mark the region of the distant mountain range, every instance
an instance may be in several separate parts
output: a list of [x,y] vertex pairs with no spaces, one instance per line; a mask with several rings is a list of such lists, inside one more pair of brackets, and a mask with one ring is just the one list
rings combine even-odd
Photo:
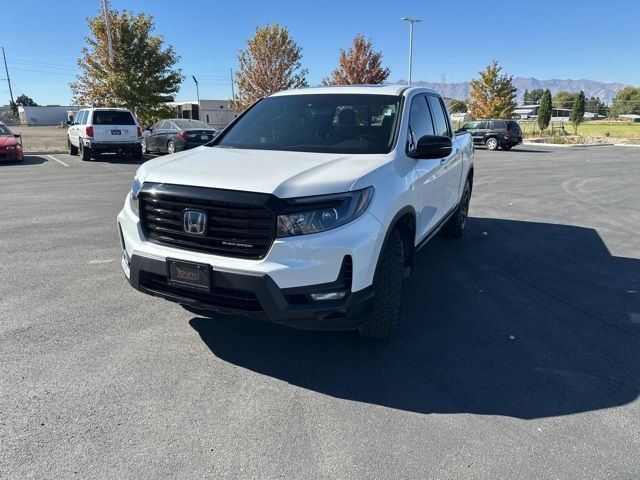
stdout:
[[[521,104],[525,89],[531,90],[539,88],[548,89],[554,94],[563,91],[576,92],[583,90],[588,99],[590,96],[598,97],[606,104],[610,104],[618,91],[628,86],[620,83],[605,83],[586,79],[576,80],[561,80],[557,79],[543,80],[532,78],[514,77],[513,82],[518,90],[517,95],[517,102]],[[414,81],[413,84],[433,89],[439,91],[443,96],[453,98],[464,99],[468,97],[470,89],[470,82],[448,83],[434,82]],[[407,84],[406,80],[399,80],[396,84]]]

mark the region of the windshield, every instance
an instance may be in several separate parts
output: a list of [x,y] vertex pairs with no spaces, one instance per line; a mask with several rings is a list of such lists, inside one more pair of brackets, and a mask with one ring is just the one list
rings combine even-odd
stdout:
[[212,129],[207,124],[201,121],[196,120],[180,119],[172,120],[173,123],[177,125],[181,129]]
[[255,105],[229,129],[223,135],[217,146],[233,148],[311,152],[368,154],[387,153],[391,150],[398,116],[400,101],[400,96],[353,94],[311,94],[269,97],[260,101]]
[[0,124],[0,136],[13,136],[13,135],[9,129],[4,125]]

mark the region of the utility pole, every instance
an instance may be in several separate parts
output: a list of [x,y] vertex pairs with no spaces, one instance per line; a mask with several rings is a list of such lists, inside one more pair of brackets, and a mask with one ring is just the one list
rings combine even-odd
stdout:
[[235,97],[234,88],[234,86],[233,70],[231,67],[230,71],[231,81],[232,99],[236,98]]
[[[5,69],[6,73],[6,77],[8,84],[11,102],[10,106],[13,107],[14,103],[15,104],[13,96],[12,90],[9,73],[8,70],[6,58],[5,51],[4,47],[2,47],[2,51],[3,55]],[[15,115],[15,114],[12,109],[12,113]]]
[[400,19],[410,24],[410,28],[409,37],[409,70],[408,85],[411,85],[412,77],[412,62],[413,40],[413,30],[414,24],[422,22],[422,20],[409,17],[404,17]]
[[108,0],[103,0],[103,8],[105,24],[106,31],[108,44],[110,63],[113,68],[114,65],[114,54],[112,38],[110,24],[109,11]]

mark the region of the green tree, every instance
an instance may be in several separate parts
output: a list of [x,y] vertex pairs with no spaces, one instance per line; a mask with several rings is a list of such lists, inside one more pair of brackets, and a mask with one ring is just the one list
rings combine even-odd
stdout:
[[31,98],[23,94],[22,94],[16,98],[15,104],[18,106],[38,106],[38,104]]
[[573,124],[574,128],[574,132],[577,136],[578,125],[583,122],[585,111],[585,95],[583,91],[580,91],[573,105],[571,113],[570,120]]
[[517,89],[513,84],[513,77],[506,75],[500,75],[501,68],[495,59],[484,71],[479,72],[480,78],[471,81],[471,85],[469,111],[474,118],[510,118],[513,114],[516,105],[515,101]]
[[543,95],[544,91],[543,89],[534,89],[530,91],[526,89],[523,98],[523,102],[528,105],[536,105],[540,103]]
[[242,112],[257,100],[267,95],[283,90],[307,86],[306,76],[308,72],[302,68],[301,60],[302,56],[301,49],[290,36],[287,28],[275,24],[256,29],[254,36],[248,41],[246,49],[238,54],[239,68],[235,75],[235,81],[238,87],[236,95],[230,102],[230,107],[238,112]]
[[541,131],[543,131],[549,126],[552,114],[552,96],[550,90],[546,89],[543,93],[541,100],[537,119],[538,125]]
[[170,46],[163,48],[163,37],[153,34],[154,26],[152,17],[142,14],[136,14],[126,11],[109,10],[109,14],[113,43],[114,58],[112,63],[110,59],[103,13],[88,19],[90,34],[85,39],[87,45],[82,49],[82,55],[77,62],[82,72],[70,86],[76,103],[82,105],[125,107],[132,109],[140,119],[159,109],[167,96],[174,96],[178,91],[183,78],[180,70],[174,68],[179,58]]
[[577,97],[578,93],[573,93],[566,91],[559,91],[553,98],[553,107],[563,109],[571,109]]
[[466,101],[465,100],[455,99],[451,99],[449,102],[449,112],[452,113],[466,113],[468,110],[468,105]]
[[357,34],[354,39],[352,45],[347,51],[341,50],[339,57],[339,67],[332,72],[332,76],[323,80],[323,85],[377,84],[381,84],[390,76],[390,69],[382,67],[382,53],[374,51],[371,40],[366,40],[363,35]]
[[611,106],[610,113],[610,117],[616,117],[622,114],[640,114],[640,88],[626,87],[618,92],[614,98]]

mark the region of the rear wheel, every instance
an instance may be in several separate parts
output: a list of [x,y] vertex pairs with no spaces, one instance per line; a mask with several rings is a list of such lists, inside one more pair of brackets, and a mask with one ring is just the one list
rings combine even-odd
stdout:
[[471,194],[471,186],[469,181],[467,178],[464,188],[461,200],[456,211],[443,227],[442,231],[445,236],[452,238],[458,238],[462,236],[468,216]]
[[506,151],[511,150],[513,147],[513,145],[503,145],[501,148]]
[[485,143],[486,148],[489,150],[493,151],[497,149],[499,145],[498,141],[496,138],[492,137],[488,139],[487,139]]
[[68,148],[68,153],[73,156],[78,155],[78,147],[74,146],[71,142],[69,137],[67,138]]
[[87,148],[83,146],[82,142],[80,142],[79,147],[82,161],[90,161],[92,156],[92,153],[91,148]]
[[131,154],[134,161],[138,161],[142,160],[143,147],[141,146],[137,146],[132,150]]
[[172,140],[168,142],[167,147],[167,151],[170,155],[171,154],[175,153],[175,144]]
[[366,321],[359,329],[359,333],[363,338],[378,340],[387,340],[395,331],[399,321],[402,299],[402,283],[404,275],[404,247],[401,234],[398,230],[393,230],[381,254],[374,278],[373,286],[375,293],[371,310]]

